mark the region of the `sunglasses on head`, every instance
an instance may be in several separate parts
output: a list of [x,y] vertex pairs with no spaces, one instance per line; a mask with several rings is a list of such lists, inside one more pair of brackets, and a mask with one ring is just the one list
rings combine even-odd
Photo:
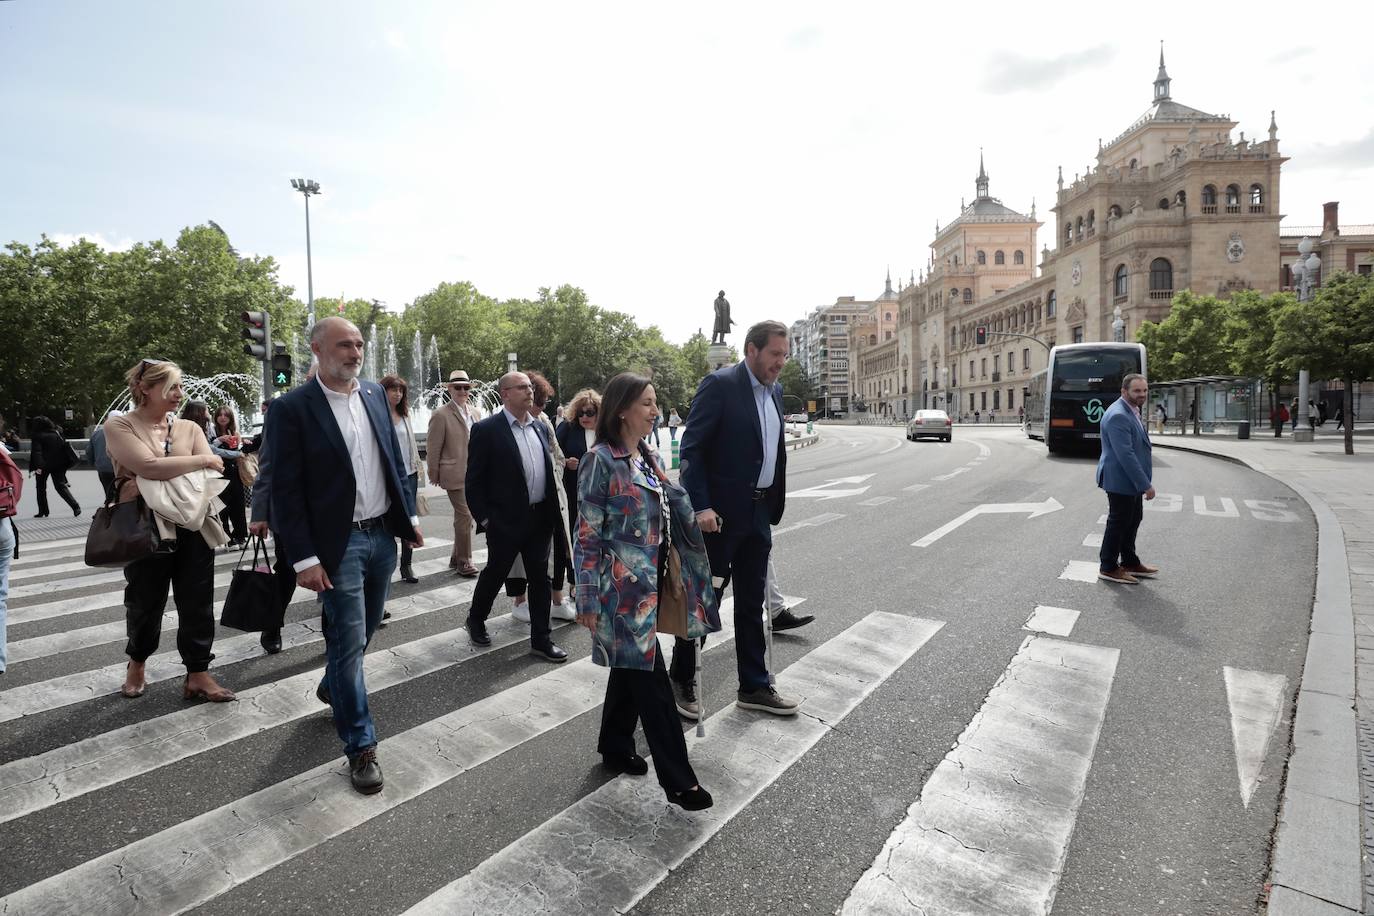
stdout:
[[594,408],[586,408],[578,411],[578,417],[586,417],[593,418],[598,415],[598,410]]
[[136,382],[140,381],[149,366],[162,364],[168,361],[164,359],[152,358],[145,358],[140,361],[140,366],[137,374],[135,378]]

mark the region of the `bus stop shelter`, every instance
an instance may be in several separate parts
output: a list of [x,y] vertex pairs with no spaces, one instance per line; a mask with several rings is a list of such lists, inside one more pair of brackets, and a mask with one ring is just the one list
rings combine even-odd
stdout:
[[1263,425],[1266,419],[1262,414],[1262,382],[1259,378],[1215,375],[1161,382],[1151,382],[1150,410],[1152,420],[1158,420],[1158,404],[1164,403],[1169,418],[1164,431],[1186,434],[1190,431],[1195,435],[1226,432],[1233,427],[1241,438],[1248,438],[1251,429]]

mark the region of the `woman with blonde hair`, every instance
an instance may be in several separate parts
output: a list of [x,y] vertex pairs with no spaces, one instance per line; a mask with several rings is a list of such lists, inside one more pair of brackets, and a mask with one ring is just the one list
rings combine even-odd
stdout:
[[[200,531],[177,526],[175,550],[138,559],[125,567],[125,599],[128,641],[125,650],[130,659],[120,694],[131,699],[144,694],[146,661],[158,648],[163,613],[170,589],[174,594],[178,618],[177,647],[187,672],[183,685],[184,698],[223,702],[237,699],[232,691],[219,685],[208,673],[215,628],[213,605],[214,579],[214,548],[224,541],[224,533],[213,513],[208,513]],[[174,362],[146,358],[125,373],[134,408],[106,423],[107,448],[116,474],[115,501],[124,503],[140,497],[140,480],[166,481],[205,470],[222,473],[225,462],[211,451],[205,428],[190,420],[176,419],[175,411],[183,397],[181,370]]]

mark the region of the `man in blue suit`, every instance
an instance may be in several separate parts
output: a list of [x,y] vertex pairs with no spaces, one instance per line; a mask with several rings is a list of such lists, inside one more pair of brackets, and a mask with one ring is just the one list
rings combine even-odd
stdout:
[[[703,378],[695,394],[681,448],[682,469],[680,480],[689,495],[703,533],[718,599],[726,584],[733,582],[735,639],[739,685],[736,705],[780,715],[796,715],[799,701],[778,693],[771,685],[766,663],[763,618],[765,581],[771,545],[771,526],[779,522],[784,511],[786,452],[783,437],[781,386],[776,382],[789,354],[789,333],[785,324],[766,320],[748,329],[743,362],[720,369]],[[693,641],[677,639],[670,674],[679,710],[690,719],[700,712],[693,687],[696,645]]]
[[328,317],[311,328],[311,348],[318,361],[317,377],[273,402],[264,432],[271,471],[270,498],[273,525],[301,586],[322,594],[327,666],[316,695],[332,707],[335,727],[346,748],[353,787],[365,795],[379,792],[383,784],[363,673],[363,653],[381,621],[396,560],[395,537],[422,547],[416,510],[398,472],[403,463],[386,396],[376,383],[358,380],[365,342],[356,326],[340,317]]
[[1143,516],[1143,499],[1152,500],[1155,496],[1152,480],[1151,445],[1141,410],[1148,399],[1148,382],[1142,374],[1130,373],[1123,378],[1120,398],[1107,409],[1101,421],[1101,454],[1096,473],[1096,483],[1108,494],[1109,512],[1101,546],[1099,579],[1114,584],[1139,584],[1139,577],[1151,578],[1159,572],[1158,568],[1141,562],[1136,552],[1136,535]]

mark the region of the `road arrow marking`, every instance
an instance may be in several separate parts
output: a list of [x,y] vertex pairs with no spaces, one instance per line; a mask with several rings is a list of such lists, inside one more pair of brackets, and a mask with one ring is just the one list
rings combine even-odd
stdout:
[[916,493],[929,488],[929,484],[915,484],[902,488],[906,492]]
[[880,496],[861,501],[857,505],[873,507],[880,506],[884,504],[895,500],[895,497],[885,496]]
[[973,518],[982,514],[1008,514],[1029,513],[1028,518],[1034,518],[1065,508],[1055,499],[1051,497],[1040,503],[983,504],[972,509],[943,526],[914,542],[912,546],[927,547]]
[[1270,740],[1279,723],[1287,680],[1285,676],[1228,667],[1223,668],[1240,789],[1244,806],[1248,808],[1257,784]]
[[789,526],[775,529],[772,533],[773,537],[804,527],[817,527],[839,519],[844,517],[844,514],[836,513],[824,513],[808,518]]
[[842,484],[859,484],[875,475],[866,474],[829,480],[822,484],[800,490],[790,492],[786,494],[788,499],[799,498],[815,498],[824,500],[859,495],[867,491],[871,487],[867,486],[838,489],[834,488]]

